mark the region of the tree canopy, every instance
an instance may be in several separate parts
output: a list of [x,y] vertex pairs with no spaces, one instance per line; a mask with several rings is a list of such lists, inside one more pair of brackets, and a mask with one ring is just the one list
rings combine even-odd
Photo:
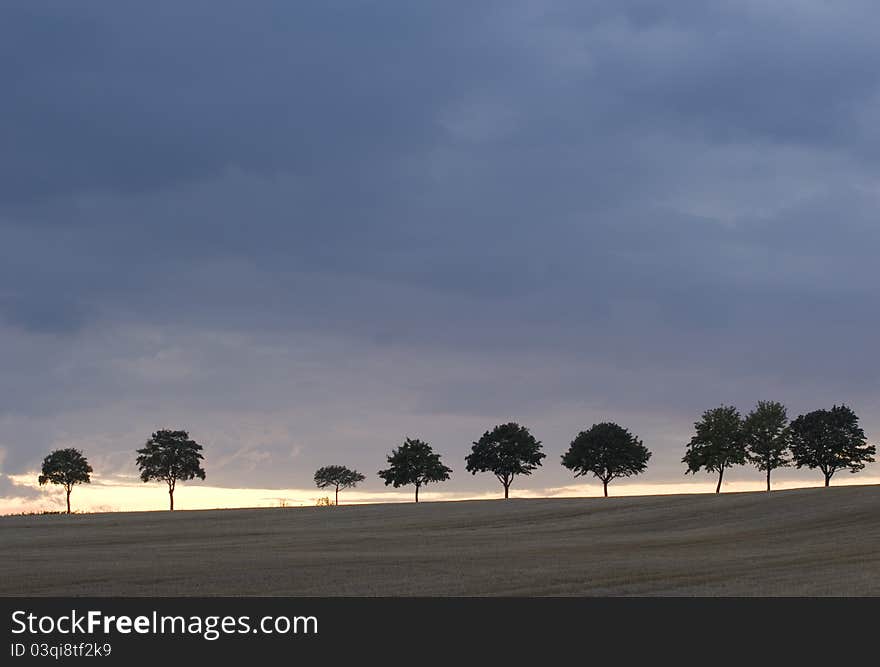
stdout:
[[760,470],[766,472],[767,491],[771,491],[771,471],[777,468],[787,466],[791,463],[788,455],[791,438],[791,431],[788,424],[786,407],[777,401],[759,401],[757,405],[746,417],[743,422],[743,435],[747,451],[747,457]]
[[340,465],[332,465],[319,468],[314,475],[314,480],[317,487],[320,488],[334,487],[336,496],[335,503],[338,507],[339,501],[338,497],[340,489],[348,488],[352,488],[365,479],[364,475],[356,471]]
[[175,509],[173,496],[177,481],[186,481],[197,477],[204,480],[206,475],[201,465],[203,447],[190,438],[188,432],[183,430],[159,430],[154,433],[142,449],[137,450],[138,456],[136,460],[142,481],[147,482],[151,480],[163,481],[168,485],[170,509]]
[[509,488],[516,475],[529,475],[539,466],[546,455],[541,451],[541,442],[535,439],[526,427],[513,422],[497,426],[491,431],[486,431],[480,439],[473,443],[472,452],[466,458],[466,469],[473,474],[480,472],[492,472],[503,485],[505,498],[509,498]]
[[386,486],[392,484],[395,488],[412,484],[415,485],[415,502],[418,502],[419,489],[428,483],[448,480],[452,469],[441,463],[439,454],[435,453],[428,443],[417,439],[406,438],[403,444],[394,450],[387,458],[389,468],[378,472],[378,476],[384,480]]
[[835,405],[829,410],[820,409],[797,417],[791,424],[791,451],[797,468],[820,469],[824,476],[825,486],[829,486],[831,478],[838,470],[849,469],[852,474],[864,468],[866,463],[874,462],[875,446],[867,443],[864,432],[859,425],[858,418],[853,410],[844,405]]
[[695,473],[704,468],[708,472],[720,472],[716,492],[720,492],[724,471],[728,466],[745,464],[746,452],[742,422],[738,410],[732,406],[721,406],[704,412],[701,420],[695,423],[695,433],[687,446],[687,451],[682,460],[688,467],[686,473]]
[[603,482],[604,496],[608,496],[608,483],[616,478],[639,474],[645,470],[651,454],[641,440],[616,423],[604,422],[592,426],[589,430],[580,432],[570,444],[569,450],[562,456],[562,465],[574,472],[576,477],[591,473]]
[[67,513],[71,513],[70,500],[71,491],[74,485],[82,483],[90,483],[90,474],[94,471],[80,450],[73,448],[67,448],[53,451],[45,457],[42,463],[41,473],[38,478],[38,483],[42,485],[49,483],[64,486],[66,493]]

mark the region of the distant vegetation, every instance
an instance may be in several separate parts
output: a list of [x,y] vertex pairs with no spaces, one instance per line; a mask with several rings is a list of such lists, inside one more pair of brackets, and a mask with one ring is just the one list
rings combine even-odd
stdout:
[[838,470],[849,469],[852,474],[864,469],[866,463],[874,462],[875,446],[867,444],[865,434],[859,426],[857,415],[847,406],[835,406],[830,410],[817,410],[798,417],[791,425],[792,438],[791,449],[797,467],[818,468],[824,475],[825,487],[829,486],[831,478]]
[[[785,406],[776,401],[761,401],[743,418],[736,407],[724,405],[705,411],[695,427],[682,460],[688,474],[704,471],[718,474],[715,492],[720,493],[725,470],[748,462],[766,474],[766,489],[771,490],[771,471],[788,466],[821,470],[826,487],[835,473],[844,469],[856,474],[875,459],[876,446],[868,443],[854,410],[842,404],[801,415],[789,423]],[[605,497],[611,480],[644,473],[652,454],[639,438],[617,423],[600,422],[574,436],[560,462],[577,477],[591,474],[602,482]],[[505,499],[516,476],[532,474],[546,457],[541,444],[526,427],[512,421],[487,430],[474,444],[465,459],[466,471],[473,473],[491,472],[502,485]],[[136,462],[143,482],[155,480],[167,483],[170,509],[175,509],[173,496],[177,482],[198,478],[204,480],[202,446],[190,438],[186,431],[158,430],[137,453]],[[389,467],[376,473],[388,486],[414,486],[416,503],[422,486],[448,480],[452,471],[426,441],[408,438],[387,457]],[[70,496],[73,485],[90,482],[91,467],[79,449],[61,449],[52,452],[44,458],[39,484],[60,484],[66,489],[67,510],[70,514]],[[354,488],[366,476],[341,464],[321,467],[313,474],[317,488],[334,488],[337,506],[341,489]]]
[[509,489],[516,475],[530,475],[547,455],[541,452],[542,445],[531,434],[527,428],[515,423],[508,423],[496,426],[492,431],[486,431],[478,441],[474,442],[471,454],[466,457],[466,470],[474,474],[478,472],[491,472],[502,483],[505,499],[509,497]]
[[639,439],[624,428],[614,423],[607,422],[593,425],[589,430],[580,432],[571,443],[569,449],[562,457],[562,465],[575,473],[575,477],[591,473],[603,483],[604,496],[608,497],[608,483],[614,479],[639,474],[645,470],[651,454]]
[[706,411],[701,420],[695,423],[696,433],[689,443],[683,462],[688,466],[687,472],[697,472],[702,468],[719,474],[716,492],[720,492],[724,469],[750,461],[767,474],[767,490],[770,491],[770,474],[773,469],[793,464],[798,468],[820,469],[824,476],[825,486],[829,486],[831,478],[838,470],[849,469],[853,474],[863,469],[866,463],[874,462],[875,446],[867,443],[864,431],[859,427],[857,415],[847,406],[835,406],[830,410],[818,410],[800,416],[788,425],[785,406],[776,402],[759,402],[755,409],[743,420],[734,406],[723,406]]
[[417,439],[406,438],[403,444],[394,450],[387,458],[390,467],[377,473],[384,481],[386,485],[392,485],[396,488],[402,486],[415,485],[415,502],[418,502],[419,488],[430,483],[448,480],[452,469],[441,463],[439,454],[435,453],[429,444]]
[[335,488],[335,505],[339,505],[339,489],[352,488],[365,479],[364,475],[356,471],[340,465],[332,465],[323,467],[317,470],[314,475],[314,480],[317,487],[322,489],[330,487]]
[[682,460],[687,466],[686,473],[695,473],[703,469],[709,472],[719,472],[716,493],[720,492],[724,471],[729,467],[745,463],[747,454],[743,434],[742,422],[738,410],[732,406],[722,406],[705,412],[701,420],[695,423],[696,432],[688,444],[686,453]]
[[153,434],[142,449],[137,450],[138,455],[136,462],[140,470],[140,476],[143,482],[154,480],[165,482],[168,487],[170,510],[174,510],[174,500],[173,495],[178,481],[190,480],[196,477],[204,480],[206,475],[201,465],[202,455],[202,446],[190,438],[186,431],[159,430]]
[[90,483],[90,474],[94,471],[80,450],[73,448],[54,450],[44,458],[38,482],[41,486],[47,483],[60,485],[65,488],[66,494],[67,513],[71,514],[70,497],[73,486],[82,483]]
[[786,408],[781,403],[773,401],[760,401],[743,421],[743,434],[747,458],[760,470],[766,472],[766,490],[771,491],[771,473],[775,468],[790,466],[789,450],[791,442],[791,430],[788,424]]

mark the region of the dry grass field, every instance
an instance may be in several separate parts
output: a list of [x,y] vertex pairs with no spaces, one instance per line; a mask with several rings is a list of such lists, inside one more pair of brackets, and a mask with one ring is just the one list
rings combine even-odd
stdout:
[[770,595],[880,595],[880,485],[760,493],[576,499],[542,499],[294,508],[14,517],[0,517],[0,595],[115,596],[231,595],[236,596],[369,596]]

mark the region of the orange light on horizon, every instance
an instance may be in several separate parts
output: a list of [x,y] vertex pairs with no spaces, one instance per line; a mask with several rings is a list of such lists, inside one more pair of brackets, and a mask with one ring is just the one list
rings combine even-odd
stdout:
[[[217,487],[200,484],[180,485],[175,492],[175,506],[180,510],[229,509],[240,508],[313,506],[328,494],[316,489],[287,488],[283,489]],[[93,483],[75,486],[71,499],[74,512],[155,511],[167,510],[167,494],[161,485],[136,483],[126,479],[93,477]],[[40,496],[0,498],[0,515],[64,510],[63,489],[40,487],[34,482],[36,474],[10,475],[13,482],[31,492],[37,491]],[[707,480],[661,483],[620,482],[610,488],[611,497],[714,493],[714,482]],[[602,484],[586,483],[545,488],[521,488],[512,497],[529,498],[602,497]],[[342,505],[413,502],[413,489],[408,488],[370,492],[347,490],[339,497]],[[431,491],[430,487],[419,495],[424,502],[498,499],[501,495],[498,489],[492,488],[482,492]],[[725,482],[723,493],[764,491],[764,480]],[[821,480],[794,479],[774,482],[773,490],[781,490],[822,486]],[[880,477],[847,476],[833,482],[834,486],[880,484]]]

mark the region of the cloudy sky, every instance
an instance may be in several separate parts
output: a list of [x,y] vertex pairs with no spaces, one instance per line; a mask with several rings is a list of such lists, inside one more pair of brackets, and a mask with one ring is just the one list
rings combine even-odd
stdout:
[[[575,433],[597,421],[615,420],[639,434],[654,454],[642,485],[694,483],[696,490],[715,490],[710,476],[684,477],[680,456],[701,411],[727,402],[747,412],[758,399],[782,400],[792,415],[843,401],[854,407],[873,442],[880,436],[880,284],[876,272],[880,243],[880,11],[871,1],[491,2],[52,2],[4,0],[0,12],[0,493],[0,507],[45,507],[52,499],[30,487],[43,456],[53,448],[78,446],[94,464],[98,487],[77,492],[94,507],[134,508],[134,451],[158,427],[186,428],[205,447],[207,479],[198,490],[207,506],[231,504],[232,490],[250,489],[249,504],[286,493],[310,504],[314,468],[340,462],[367,472],[363,498],[386,489],[374,473],[406,435],[429,440],[454,470],[452,481],[432,489],[458,497],[500,491],[493,477],[466,474],[463,459],[483,430],[512,419],[528,425],[549,454],[543,469],[514,483],[513,494],[559,493],[574,482],[558,460]],[[781,473],[790,484],[822,482],[815,470]],[[835,481],[879,481],[877,465],[856,476],[840,473]],[[761,485],[761,473],[742,468],[730,483]],[[164,508],[164,491],[151,485],[147,502]]]

